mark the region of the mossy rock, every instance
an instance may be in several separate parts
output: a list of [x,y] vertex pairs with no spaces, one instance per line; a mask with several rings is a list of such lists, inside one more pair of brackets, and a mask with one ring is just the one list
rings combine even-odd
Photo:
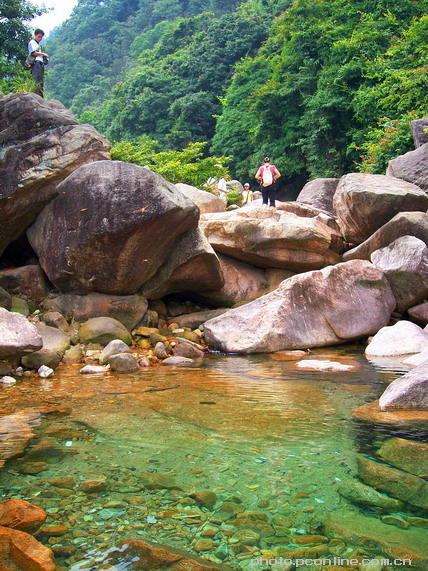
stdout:
[[132,336],[126,327],[116,319],[107,317],[99,317],[90,319],[83,324],[79,331],[79,336],[82,343],[98,343],[104,346],[114,339],[120,339],[128,345],[132,345]]

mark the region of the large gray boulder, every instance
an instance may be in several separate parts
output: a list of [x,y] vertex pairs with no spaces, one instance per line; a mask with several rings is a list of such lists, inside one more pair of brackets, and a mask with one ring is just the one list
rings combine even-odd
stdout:
[[419,119],[411,121],[411,128],[414,140],[415,148],[417,148],[428,142],[428,117],[426,118]]
[[369,260],[372,253],[377,250],[387,246],[400,237],[408,235],[417,237],[428,245],[428,215],[424,212],[403,212],[394,216],[392,219],[379,229],[363,243],[349,251],[344,253],[343,257],[344,261],[348,261],[352,259],[364,259]]
[[305,203],[335,215],[335,211],[333,205],[333,197],[336,191],[340,179],[334,178],[319,178],[308,182],[303,188],[296,199],[297,202]]
[[42,337],[33,324],[32,324],[23,316],[17,313],[10,312],[3,308],[0,308],[0,359],[19,358],[25,355],[41,349],[43,345]]
[[98,161],[79,168],[58,186],[59,196],[47,206],[27,233],[31,244],[38,255],[42,266],[51,281],[63,292],[74,291],[78,293],[96,292],[114,294],[133,294],[158,271],[168,258],[171,247],[180,235],[197,225],[199,212],[195,204],[183,196],[175,187],[160,176],[145,168],[119,161]]
[[138,294],[124,296],[95,293],[85,295],[73,294],[62,294],[56,295],[52,294],[43,302],[43,308],[50,311],[57,311],[63,315],[68,319],[74,319],[80,323],[96,317],[108,317],[113,318],[121,322],[124,326],[130,330],[134,328],[141,320],[147,311],[148,304],[146,298]]
[[370,263],[363,261],[353,261],[294,276],[282,282],[276,290],[248,304],[230,311],[204,323],[205,338],[209,346],[228,352],[245,353],[270,352],[288,349],[303,349],[337,344],[373,334],[388,323],[391,313],[395,306],[395,301],[389,285],[382,271]]
[[412,306],[423,301],[428,295],[428,247],[423,241],[413,236],[404,236],[394,241],[389,245],[372,253],[371,258],[372,263],[373,263],[382,269],[390,285],[397,302],[396,307],[398,311],[403,312]]
[[24,366],[31,369],[39,369],[40,366],[45,365],[51,367],[56,367],[60,362],[65,353],[70,347],[70,337],[60,329],[53,327],[51,327],[43,323],[36,323],[35,326],[42,338],[43,342],[43,347],[39,350],[23,357],[21,361]]
[[77,119],[59,102],[46,100],[34,94],[10,94],[0,99],[0,255],[7,245],[25,232],[45,206],[57,195],[57,184],[81,165],[89,162],[110,158],[108,141],[90,125],[79,125]]
[[201,217],[200,226],[216,252],[265,268],[281,268],[300,272],[323,267],[340,261],[340,236],[337,230],[329,227],[325,221],[315,217],[298,216],[293,213],[280,210],[264,209],[251,207],[218,214],[206,214]]
[[393,176],[407,181],[416,185],[426,192],[428,189],[428,143],[425,144],[412,151],[406,153],[390,161],[389,161],[386,173],[389,176]]
[[342,177],[339,183],[333,200],[333,204],[336,211],[340,228],[345,239],[351,244],[357,245],[368,239],[373,233],[390,220],[399,212],[420,211],[426,212],[428,205],[428,197],[420,188],[413,184],[391,176],[375,175],[359,173],[351,173]]
[[200,229],[196,228],[188,231],[178,238],[171,250],[167,261],[151,279],[143,285],[140,292],[150,300],[159,299],[171,293],[186,292],[198,292],[221,287],[224,282],[219,260],[213,249]]
[[48,286],[46,277],[40,266],[35,264],[14,268],[0,270],[0,286],[7,290],[10,294],[21,294],[38,303],[44,299],[48,293]]
[[424,362],[390,384],[381,396],[379,400],[379,405],[382,411],[398,409],[407,410],[428,410],[428,362]]
[[226,204],[221,198],[207,191],[202,190],[190,185],[182,183],[176,183],[175,186],[181,192],[189,199],[193,201],[198,207],[201,213],[224,212],[226,209]]

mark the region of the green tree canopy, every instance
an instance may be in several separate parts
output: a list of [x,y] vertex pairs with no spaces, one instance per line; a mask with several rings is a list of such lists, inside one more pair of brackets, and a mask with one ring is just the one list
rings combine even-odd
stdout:
[[22,63],[25,59],[27,51],[27,46],[31,33],[27,23],[36,16],[41,14],[46,10],[35,7],[31,2],[25,0],[0,0],[0,79],[5,80],[12,79],[22,67]]

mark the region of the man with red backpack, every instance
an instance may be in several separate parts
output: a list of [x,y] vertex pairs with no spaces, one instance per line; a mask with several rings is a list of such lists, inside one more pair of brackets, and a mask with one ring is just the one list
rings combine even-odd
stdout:
[[271,164],[269,157],[265,157],[264,164],[260,166],[255,177],[260,183],[260,188],[262,193],[263,207],[268,207],[268,200],[271,207],[275,207],[276,183],[277,180],[281,175],[276,166]]

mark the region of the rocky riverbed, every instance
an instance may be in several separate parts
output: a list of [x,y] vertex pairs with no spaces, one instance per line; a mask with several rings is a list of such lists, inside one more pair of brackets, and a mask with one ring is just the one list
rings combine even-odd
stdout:
[[[412,557],[412,569],[424,569],[427,517],[421,505],[393,490],[386,494],[378,490],[383,487],[359,471],[359,463],[367,462],[411,476],[415,468],[399,460],[407,453],[394,444],[394,436],[411,443],[417,452],[428,426],[428,420],[389,426],[352,420],[352,410],[377,397],[398,371],[372,366],[362,355],[362,347],[355,346],[340,350],[318,350],[306,356],[306,360],[340,364],[349,370],[303,371],[297,364],[305,361],[300,355],[279,353],[268,356],[227,357],[208,355],[201,367],[148,369],[133,374],[79,375],[79,365],[61,365],[51,379],[26,379],[2,390],[2,403],[11,424],[15,418],[17,434],[27,434],[26,447],[0,471],[0,483],[7,498],[24,499],[46,510],[47,520],[34,535],[41,543],[52,548],[61,569],[102,569],[108,564],[129,568],[141,541],[156,541],[206,560],[209,568],[248,569],[255,558],[357,558],[362,566],[362,559]],[[419,461],[416,478],[422,481],[427,474]],[[306,569],[329,568],[310,565]]]

